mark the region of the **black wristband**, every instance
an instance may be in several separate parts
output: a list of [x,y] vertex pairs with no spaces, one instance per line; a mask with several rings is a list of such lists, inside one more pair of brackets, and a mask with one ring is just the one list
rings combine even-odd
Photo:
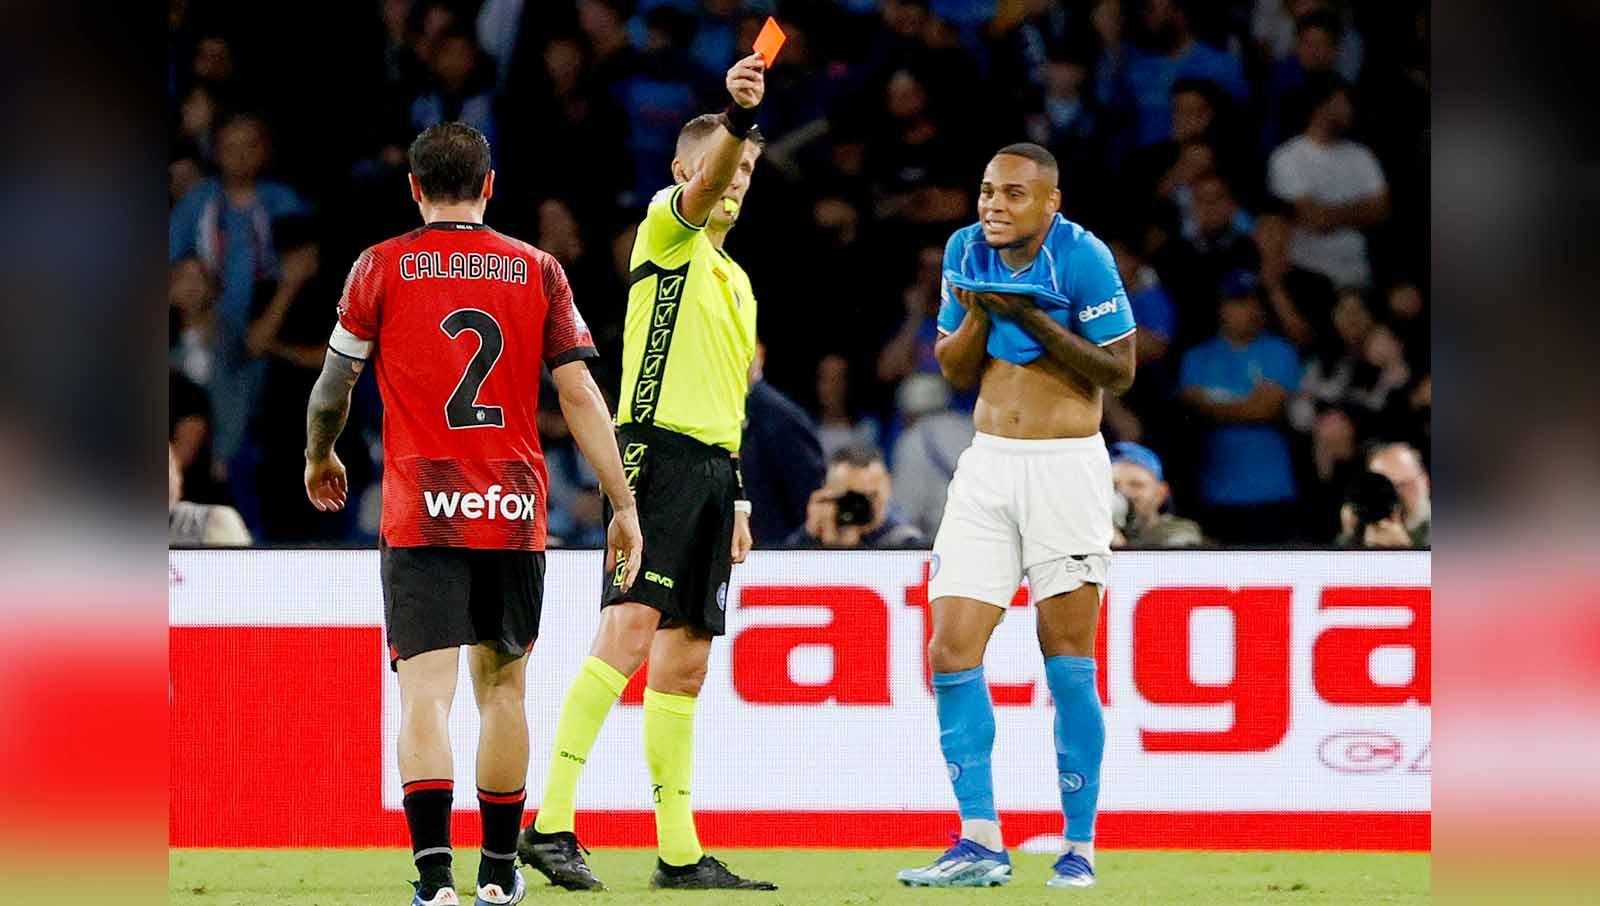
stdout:
[[756,108],[745,108],[735,103],[730,103],[723,112],[723,120],[725,128],[733,135],[741,140],[747,138],[752,128],[756,125],[757,113]]

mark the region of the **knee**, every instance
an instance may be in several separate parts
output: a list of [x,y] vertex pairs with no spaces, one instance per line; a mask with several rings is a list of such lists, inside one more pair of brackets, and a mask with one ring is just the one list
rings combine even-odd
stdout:
[[659,663],[652,661],[650,670],[649,687],[659,692],[690,697],[697,697],[702,689],[707,673],[707,664],[704,660],[675,663],[670,661]]
[[607,618],[603,623],[592,653],[617,669],[620,673],[631,676],[648,657],[659,618],[655,611],[646,608],[617,605],[607,609]]
[[525,707],[525,695],[523,683],[518,680],[493,676],[478,684],[476,697],[480,711],[503,711],[521,713]]
[[960,639],[936,630],[927,647],[927,654],[931,670],[936,673],[952,673],[975,668],[982,665],[983,648],[969,640]]

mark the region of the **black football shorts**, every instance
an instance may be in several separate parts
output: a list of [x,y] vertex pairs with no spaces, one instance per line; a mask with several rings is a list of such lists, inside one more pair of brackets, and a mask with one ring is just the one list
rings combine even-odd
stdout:
[[622,591],[623,563],[605,577],[602,606],[628,601],[646,604],[662,613],[662,628],[688,626],[716,636],[724,633],[734,517],[739,488],[734,462],[728,451],[652,425],[626,424],[618,428],[618,442],[628,480],[635,494],[644,541],[644,561],[631,589]]
[[480,644],[490,645],[513,657],[527,654],[538,635],[545,575],[545,555],[543,551],[491,550],[450,547],[383,547],[381,551],[381,572],[390,663],[394,668],[399,660],[433,650]]

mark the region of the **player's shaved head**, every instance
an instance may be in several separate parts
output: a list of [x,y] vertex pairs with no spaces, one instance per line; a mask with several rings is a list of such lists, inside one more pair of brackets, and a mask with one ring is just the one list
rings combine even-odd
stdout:
[[1038,144],[1029,142],[1022,142],[1005,146],[996,152],[996,157],[1011,156],[1025,159],[1037,165],[1040,178],[1045,180],[1049,188],[1055,188],[1059,180],[1059,166],[1055,157],[1049,150]]

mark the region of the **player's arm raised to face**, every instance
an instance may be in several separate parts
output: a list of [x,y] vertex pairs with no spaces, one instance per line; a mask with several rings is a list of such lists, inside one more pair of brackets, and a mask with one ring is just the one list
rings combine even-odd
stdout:
[[935,342],[934,353],[944,377],[957,389],[967,389],[977,384],[982,376],[990,323],[988,312],[974,300],[973,294],[965,290],[951,289],[966,311],[964,317],[955,331],[942,335]]
[[1125,393],[1132,385],[1136,368],[1136,334],[1131,334],[1104,346],[1099,346],[1065,328],[1040,309],[1030,306],[1022,312],[1018,323],[1044,347],[1045,354],[1054,362],[1082,376],[1094,384],[1117,394]]
[[[690,179],[679,197],[679,212],[688,223],[702,225],[730,185],[744,156],[745,139],[734,135],[725,127],[718,129],[709,139],[702,166]],[[764,64],[759,54],[752,54],[736,63],[728,72],[726,82],[730,95],[737,106],[746,110],[754,110],[764,95]]]

